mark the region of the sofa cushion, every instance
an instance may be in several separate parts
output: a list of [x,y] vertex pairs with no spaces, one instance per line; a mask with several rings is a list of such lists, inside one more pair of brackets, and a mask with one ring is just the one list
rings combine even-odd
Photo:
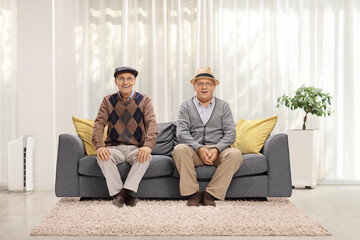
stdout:
[[[78,135],[81,139],[83,141],[86,153],[86,155],[90,156],[91,155],[96,155],[96,149],[92,142],[92,137],[94,124],[94,120],[82,119],[72,116],[73,123],[75,127],[76,131]],[[106,126],[105,125],[103,136],[103,138],[104,142],[107,136],[107,131],[108,127]]]
[[158,123],[159,131],[156,141],[156,144],[152,151],[152,155],[162,155],[171,156],[171,152],[173,151],[174,145],[174,126],[172,122],[168,122],[168,123]]
[[[152,160],[150,165],[147,171],[144,176],[144,178],[151,178],[164,176],[168,176],[173,174],[174,167],[172,158],[168,156],[152,155]],[[79,174],[87,176],[104,177],[100,168],[97,163],[96,156],[87,156],[80,159],[79,164]],[[131,167],[128,163],[124,163],[117,166],[121,176],[124,180],[126,178]]]
[[268,138],[276,124],[278,117],[274,116],[266,119],[257,119],[251,120],[239,119],[239,120],[236,126],[236,139],[232,147],[238,148],[243,154],[256,153],[260,153],[261,150],[267,138]]
[[[264,155],[254,154],[247,154],[243,155],[243,163],[236,173],[235,172],[234,177],[238,177],[245,176],[260,174],[266,172],[268,168],[266,157]],[[215,166],[207,166],[203,165],[205,166],[196,167],[196,169],[197,179],[202,180],[210,180],[215,172],[216,168]],[[179,174],[176,168],[175,168],[174,172],[174,176],[179,178]]]

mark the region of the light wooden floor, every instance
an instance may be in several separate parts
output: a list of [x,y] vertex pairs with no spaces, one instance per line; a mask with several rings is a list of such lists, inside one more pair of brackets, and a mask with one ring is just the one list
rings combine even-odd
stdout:
[[300,239],[330,239],[353,240],[360,239],[360,185],[354,185],[352,186],[319,186],[314,189],[295,189],[291,198],[291,202],[307,213],[312,218],[327,228],[333,235],[332,237],[31,237],[29,234],[32,229],[50,210],[56,203],[60,199],[56,198],[53,191],[36,191],[28,195],[22,194],[9,194],[5,191],[0,191],[0,240],[14,239],[18,240],[25,239],[40,239],[44,240],[51,239],[135,239],[139,240],[144,239],[170,239],[174,240],[183,239],[253,239],[289,239],[293,240]]

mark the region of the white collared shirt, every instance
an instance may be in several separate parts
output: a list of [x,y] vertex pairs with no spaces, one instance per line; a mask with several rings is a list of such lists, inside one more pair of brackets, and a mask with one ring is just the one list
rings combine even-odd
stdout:
[[212,113],[214,109],[215,103],[215,97],[213,97],[212,101],[211,101],[207,107],[206,107],[200,103],[200,102],[196,96],[194,96],[193,100],[197,110],[199,114],[204,125],[206,125],[206,124],[210,118]]

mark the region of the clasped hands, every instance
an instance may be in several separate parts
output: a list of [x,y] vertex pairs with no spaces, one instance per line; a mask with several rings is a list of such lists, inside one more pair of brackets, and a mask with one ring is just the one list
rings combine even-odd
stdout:
[[[137,155],[139,163],[143,163],[147,161],[149,158],[151,151],[152,151],[150,147],[145,146],[140,148],[139,148],[137,152]],[[99,147],[96,151],[98,159],[104,161],[108,161],[110,158],[111,153],[109,149],[105,147]]]
[[207,165],[213,165],[213,162],[217,159],[218,153],[218,149],[216,148],[208,149],[204,147],[200,147],[198,150],[198,154],[202,162]]

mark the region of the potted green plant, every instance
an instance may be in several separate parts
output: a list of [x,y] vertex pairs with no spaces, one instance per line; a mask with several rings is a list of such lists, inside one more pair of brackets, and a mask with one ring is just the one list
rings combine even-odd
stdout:
[[331,107],[331,100],[332,98],[329,93],[324,93],[321,88],[307,87],[303,85],[297,89],[294,96],[290,97],[285,94],[277,99],[277,109],[280,105],[284,105],[292,110],[301,109],[306,112],[303,121],[303,125],[302,129],[305,130],[306,126],[307,115],[310,113],[321,117],[331,116],[332,112]]
[[314,129],[306,130],[306,122],[308,114],[312,114],[317,116],[324,117],[332,115],[331,104],[331,100],[332,98],[329,93],[324,93],[321,88],[307,87],[303,85],[295,91],[295,95],[291,97],[284,94],[284,95],[278,98],[276,107],[279,108],[282,104],[291,110],[302,109],[305,113],[305,117],[304,115],[302,130],[288,130],[287,132],[288,136],[292,183],[293,187],[300,187],[311,188],[317,184],[317,177],[318,173],[320,140],[319,131]]

